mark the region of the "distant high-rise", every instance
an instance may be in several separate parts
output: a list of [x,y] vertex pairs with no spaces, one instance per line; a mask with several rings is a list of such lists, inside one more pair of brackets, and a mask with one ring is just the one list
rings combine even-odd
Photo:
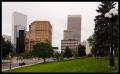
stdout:
[[73,39],[75,39],[79,41],[80,44],[81,40],[81,15],[68,15],[68,27],[67,27],[69,31],[70,29],[71,33],[71,34],[68,35]]
[[13,51],[20,53],[18,52],[23,52],[25,48],[24,41],[24,33],[26,29],[27,21],[27,16],[23,14],[16,12],[14,12],[12,18],[12,35],[11,42],[14,46],[15,50]]
[[29,51],[30,50],[32,50],[33,45],[34,45],[39,42],[41,42],[50,43],[52,46],[52,27],[49,21],[35,21],[30,24],[32,25],[29,25],[29,30],[30,31],[26,32],[26,37],[25,41],[26,39],[25,44],[25,49]]
[[78,46],[81,42],[81,15],[68,15],[68,19],[67,23],[68,21],[67,30],[64,31],[64,40],[61,40],[61,51],[64,52],[65,48],[68,47],[70,48],[73,54],[74,55],[78,54]]

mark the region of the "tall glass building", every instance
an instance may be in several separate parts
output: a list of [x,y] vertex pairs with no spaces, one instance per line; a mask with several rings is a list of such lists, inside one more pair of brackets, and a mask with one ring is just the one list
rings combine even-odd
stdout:
[[14,49],[13,50],[18,53],[23,52],[25,49],[25,42],[23,41],[25,41],[24,37],[25,39],[25,34],[27,23],[27,16],[21,13],[15,12],[14,12],[12,16],[12,38],[11,42],[14,46]]

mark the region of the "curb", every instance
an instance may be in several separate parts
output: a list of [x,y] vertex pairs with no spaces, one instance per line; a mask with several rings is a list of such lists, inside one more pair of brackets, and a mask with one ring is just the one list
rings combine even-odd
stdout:
[[[21,68],[21,67],[22,66],[17,66],[19,67],[14,67],[10,69],[3,69],[2,71],[10,70],[14,69]],[[44,61],[32,64],[24,65],[22,67],[31,66],[32,65],[38,64],[43,62]],[[70,59],[67,59],[60,61],[57,60],[57,62],[67,61],[72,60],[74,60],[74,58]],[[51,61],[49,62],[53,62],[55,61]]]
[[[11,70],[12,69],[21,68],[21,66],[19,66],[18,67],[14,67],[10,69],[4,69],[1,71]],[[23,67],[34,65],[40,63],[41,63],[43,62],[39,62],[37,63],[25,65],[22,66]]]

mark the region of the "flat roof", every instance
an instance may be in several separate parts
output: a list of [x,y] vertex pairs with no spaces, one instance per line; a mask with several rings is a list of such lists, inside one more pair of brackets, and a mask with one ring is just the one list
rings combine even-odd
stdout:
[[81,17],[81,15],[68,15],[68,17]]
[[35,20],[37,21],[33,21],[29,26],[33,25],[33,23],[49,23],[49,24],[51,27],[52,29],[52,26],[50,22],[51,21],[45,21]]
[[15,11],[15,12],[12,13],[15,14],[22,15],[27,17],[27,15],[23,14],[23,13]]

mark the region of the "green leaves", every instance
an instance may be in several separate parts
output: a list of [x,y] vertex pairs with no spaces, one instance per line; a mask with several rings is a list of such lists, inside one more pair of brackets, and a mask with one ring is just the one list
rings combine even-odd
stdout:
[[44,58],[51,57],[53,54],[53,50],[51,45],[47,43],[38,43],[33,46],[33,50],[31,52],[33,56],[38,57]]
[[11,41],[5,41],[3,37],[2,38],[2,49],[1,47],[2,53],[2,58],[8,57],[6,56],[9,55],[10,52],[14,52],[12,51],[13,47],[11,43],[9,42]]
[[85,56],[86,55],[85,48],[86,50],[85,46],[81,45],[79,45],[78,48],[78,55],[81,56]]
[[[96,11],[99,13],[102,13],[98,15],[97,15],[94,20],[95,22],[95,27],[94,32],[95,30],[95,37],[94,35],[95,40],[94,38],[95,41],[93,45],[95,50],[96,48],[97,50],[98,51],[94,50],[99,53],[99,52],[103,51],[101,52],[104,52],[99,55],[107,55],[106,51],[107,53],[110,47],[112,42],[114,42],[114,44],[117,44],[118,40],[117,35],[118,37],[118,28],[116,28],[117,26],[116,21],[117,23],[117,18],[114,17],[114,19],[107,18],[103,15],[106,15],[104,14],[110,11],[110,9],[115,8],[115,4],[117,3],[111,1],[107,2],[109,1],[103,1],[105,2],[101,2],[101,3]],[[111,25],[115,24],[114,25],[114,26]]]
[[72,57],[72,51],[68,48],[70,47],[66,47],[64,55],[64,57],[68,57],[66,58]]

